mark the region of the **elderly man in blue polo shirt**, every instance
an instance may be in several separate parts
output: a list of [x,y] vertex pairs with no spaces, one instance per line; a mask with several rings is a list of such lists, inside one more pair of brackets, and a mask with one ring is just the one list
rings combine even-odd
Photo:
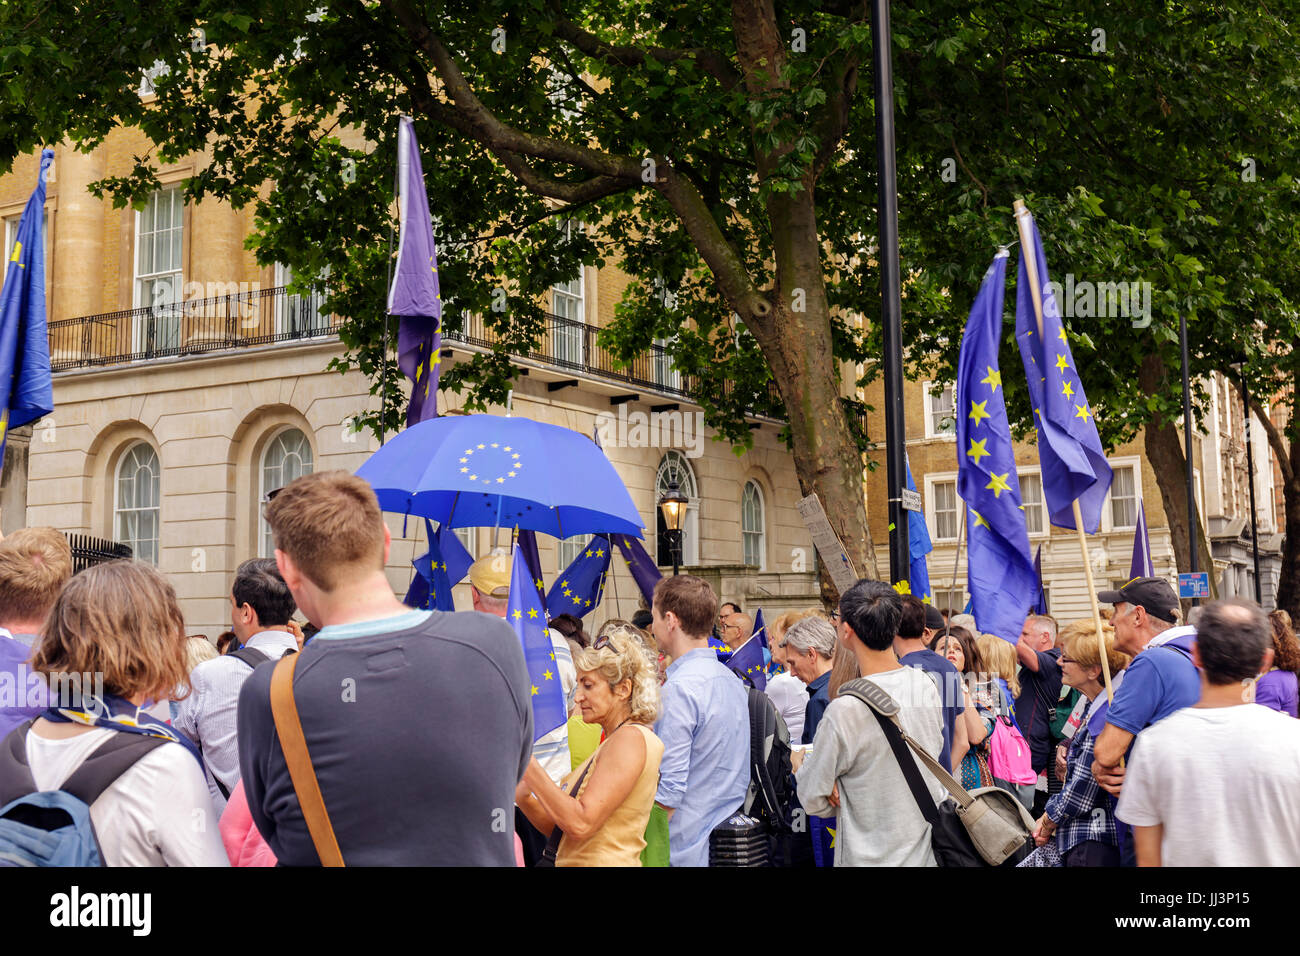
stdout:
[[669,813],[670,861],[671,866],[708,866],[710,832],[741,808],[749,783],[749,726],[747,694],[741,681],[721,663],[707,641],[718,610],[717,598],[708,583],[691,574],[662,578],[655,587],[652,605],[652,629],[661,649],[672,658],[662,690],[662,709],[654,730],[664,744],[656,802]]

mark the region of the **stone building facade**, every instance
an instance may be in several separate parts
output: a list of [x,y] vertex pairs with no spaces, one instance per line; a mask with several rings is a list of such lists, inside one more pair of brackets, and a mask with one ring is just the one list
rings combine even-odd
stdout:
[[[35,425],[28,443],[15,434],[5,469],[4,526],[43,525],[123,542],[168,573],[178,592],[190,631],[213,636],[229,626],[229,583],[240,561],[270,551],[260,506],[265,494],[305,471],[339,468],[354,472],[378,446],[373,436],[355,432],[352,419],[376,402],[363,375],[325,370],[341,352],[336,318],[323,314],[317,297],[288,294],[284,268],[259,266],[244,245],[252,215],[213,201],[183,204],[179,184],[197,168],[192,159],[161,169],[162,188],[141,209],[116,209],[89,193],[89,182],[125,172],[147,144],[137,130],[119,129],[89,155],[59,146],[47,200],[47,281],[55,412]],[[553,291],[549,331],[535,354],[520,358],[510,413],[568,427],[590,436],[601,419],[605,449],[646,522],[646,547],[666,567],[668,555],[657,536],[657,499],[674,478],[690,497],[683,565],[713,580],[724,598],[773,614],[818,603],[812,545],[794,507],[799,495],[792,458],[777,437],[781,422],[753,419],[754,448],[739,457],[706,429],[665,349],[658,346],[627,370],[617,370],[595,340],[626,287],[618,270],[589,268]],[[396,594],[406,593],[413,556],[425,551],[423,522],[388,515],[394,541],[387,572]],[[0,215],[15,223],[36,179],[36,158],[23,156],[0,181]],[[640,598],[626,568],[616,560],[604,607],[587,619],[591,624],[636,610]],[[444,339],[444,363],[451,365],[487,344],[472,320]],[[543,574],[555,575],[587,540],[559,542],[540,535]],[[476,557],[509,542],[509,532],[470,528],[461,537]],[[462,400],[440,393],[439,410],[456,414]],[[464,584],[455,593],[458,608],[470,607]],[[666,427],[627,428],[638,421]]]

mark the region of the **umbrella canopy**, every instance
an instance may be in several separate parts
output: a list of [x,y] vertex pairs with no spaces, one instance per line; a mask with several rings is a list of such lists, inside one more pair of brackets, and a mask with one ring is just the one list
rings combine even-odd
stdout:
[[442,417],[419,423],[399,433],[369,458],[356,474],[371,484],[384,511],[429,517],[451,527],[514,527],[543,532],[558,538],[597,533],[628,534],[640,538],[644,524],[624,484],[603,451],[587,437],[569,429],[516,417],[470,415]]

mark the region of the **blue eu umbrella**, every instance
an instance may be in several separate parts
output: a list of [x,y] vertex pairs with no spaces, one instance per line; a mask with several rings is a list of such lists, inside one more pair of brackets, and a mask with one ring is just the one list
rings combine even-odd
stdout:
[[644,523],[622,481],[607,457],[588,437],[569,429],[517,417],[471,415],[448,416],[421,422],[402,431],[369,458],[356,473],[372,485],[383,511],[429,517],[449,527],[516,527],[546,533],[558,538],[601,533],[641,536]]

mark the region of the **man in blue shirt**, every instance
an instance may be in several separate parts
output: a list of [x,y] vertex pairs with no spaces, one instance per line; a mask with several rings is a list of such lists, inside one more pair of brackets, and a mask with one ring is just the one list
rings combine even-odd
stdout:
[[1200,674],[1190,655],[1195,639],[1195,628],[1174,626],[1179,601],[1167,581],[1156,578],[1141,578],[1132,580],[1118,590],[1098,593],[1099,601],[1114,604],[1115,649],[1134,657],[1108,711],[1106,724],[1096,742],[1093,772],[1100,786],[1117,797],[1121,792],[1125,770],[1120,763],[1140,731],[1180,709],[1196,704],[1201,692]]
[[652,605],[652,629],[661,649],[672,658],[662,690],[661,716],[653,729],[664,745],[656,802],[668,812],[671,866],[708,866],[710,832],[741,808],[749,785],[749,724],[747,695],[743,683],[719,661],[707,641],[718,611],[717,599],[708,583],[690,574],[662,578],[655,587]]
[[787,630],[781,645],[787,652],[787,666],[794,676],[807,684],[809,699],[806,709],[801,740],[802,745],[813,743],[818,725],[830,702],[828,688],[836,639],[834,627],[825,619],[814,616],[798,621]]
[[893,649],[901,664],[926,671],[938,686],[943,714],[943,745],[939,758],[941,764],[951,771],[954,765],[952,753],[957,752],[959,762],[969,746],[964,723],[957,719],[966,707],[961,675],[951,662],[925,647],[924,641],[926,618],[924,602],[912,595],[902,597],[903,611]]

